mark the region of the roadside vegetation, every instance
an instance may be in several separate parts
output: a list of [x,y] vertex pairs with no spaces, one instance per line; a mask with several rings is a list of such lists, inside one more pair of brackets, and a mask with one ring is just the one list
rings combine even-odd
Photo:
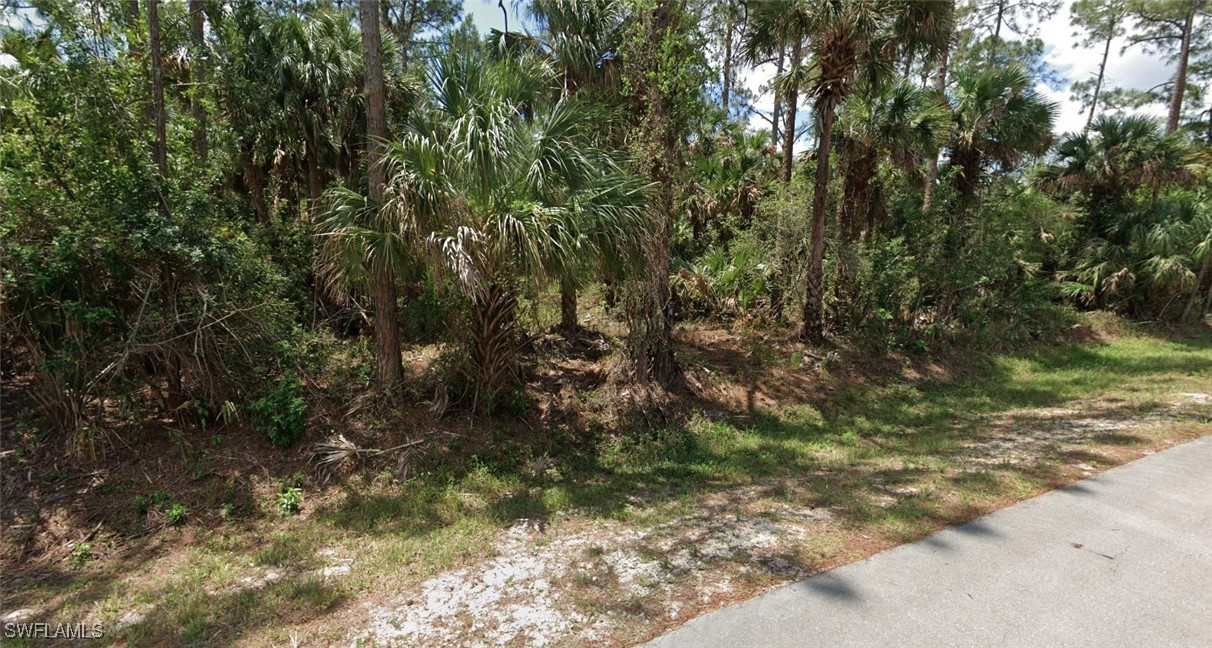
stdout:
[[[5,555],[34,551],[7,573],[5,609],[49,617],[95,618],[116,631],[110,639],[141,644],[280,644],[298,636],[313,644],[402,640],[453,644],[486,638],[576,643],[636,641],[695,613],[918,537],[1212,430],[1212,334],[1159,332],[1106,317],[1085,319],[1076,339],[1005,354],[960,353],[946,359],[882,358],[840,351],[822,364],[805,367],[792,341],[688,326],[676,345],[705,394],[667,425],[628,434],[576,427],[537,437],[520,422],[476,426],[484,441],[461,438],[459,425],[433,430],[452,439],[443,455],[417,457],[404,475],[394,457],[367,460],[337,482],[283,473],[307,462],[261,460],[272,444],[216,434],[205,446],[162,444],[154,459],[93,470],[66,468],[26,483],[28,497],[14,502]],[[429,617],[429,634],[396,635],[375,625],[394,615],[405,621],[415,601],[432,600],[448,614]],[[511,624],[510,605],[547,591],[529,589],[545,578],[556,593],[542,604],[561,619],[583,618],[580,627],[535,617]],[[458,594],[485,589],[481,577],[495,569],[509,576],[481,600]],[[186,524],[174,524],[169,513],[176,505],[189,512]],[[454,571],[458,580],[432,594],[429,588]],[[148,478],[170,490],[150,493]],[[759,394],[751,409],[745,393]]]
[[[272,2],[42,1],[0,4],[0,269],[3,600],[5,621],[101,620],[108,642],[159,645],[326,643],[630,643],[719,604],[922,535],[1208,431],[1212,360],[1212,114],[1206,108],[1212,48],[1207,2],[1078,1],[1071,22],[1094,49],[1121,37],[1175,65],[1174,77],[1146,94],[1116,87],[1102,74],[1071,86],[1090,111],[1083,130],[1062,134],[1041,83],[1059,86],[1034,27],[1063,8],[1060,2],[531,0],[506,7],[507,30],[479,31],[456,0]],[[1135,109],[1165,105],[1165,120]]]

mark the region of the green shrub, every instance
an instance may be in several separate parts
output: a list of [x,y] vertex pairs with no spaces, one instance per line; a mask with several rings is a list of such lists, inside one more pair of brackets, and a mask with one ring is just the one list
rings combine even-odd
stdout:
[[168,520],[172,525],[177,526],[184,522],[187,512],[187,510],[185,506],[179,503],[170,505],[166,512],[166,516]]
[[87,561],[93,557],[93,551],[91,543],[81,543],[74,548],[69,558],[69,565],[71,569],[80,569]]
[[148,511],[152,509],[161,509],[165,506],[170,503],[172,498],[171,494],[164,491],[157,491],[150,494],[139,494],[134,499],[134,507],[139,517],[145,516]]
[[253,403],[250,408],[259,429],[263,431],[276,446],[287,447],[299,440],[304,433],[307,405],[303,395],[303,387],[297,375],[289,372],[282,376],[277,387],[272,390],[267,396]]
[[284,485],[277,494],[277,499],[279,514],[283,517],[288,517],[296,514],[301,510],[301,506],[303,499],[302,489],[299,487]]

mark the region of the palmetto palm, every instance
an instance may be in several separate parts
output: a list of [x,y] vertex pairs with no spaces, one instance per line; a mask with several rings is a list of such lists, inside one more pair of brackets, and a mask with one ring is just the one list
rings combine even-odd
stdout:
[[[1212,245],[1212,215],[1206,205],[1173,200],[1159,206],[1157,195],[1167,185],[1199,175],[1203,169],[1193,149],[1178,135],[1164,135],[1157,120],[1140,116],[1100,116],[1087,131],[1068,135],[1057,148],[1058,161],[1042,169],[1036,180],[1045,187],[1077,193],[1086,210],[1080,233],[1088,253],[1077,263],[1078,294],[1102,305],[1115,305],[1118,300],[1140,308],[1144,303],[1141,286],[1148,286],[1154,295],[1172,295],[1190,292],[1182,317],[1196,313],[1202,287],[1212,269],[1209,249]],[[1152,200],[1143,204],[1133,196],[1142,188],[1151,192]]]
[[[696,180],[694,190],[687,199],[695,245],[700,243],[704,228],[712,221],[724,215],[733,215],[739,218],[738,226],[745,227],[752,217],[763,191],[764,179],[768,177],[771,161],[767,151],[768,141],[766,132],[746,132],[735,122],[722,121],[710,123],[707,133],[700,133],[695,143],[696,153],[692,163]],[[723,120],[724,116],[721,110],[718,115]]]
[[896,12],[896,17],[891,27],[892,39],[898,50],[903,62],[905,77],[907,77],[915,59],[920,56],[924,64],[928,65],[943,58],[947,53],[955,24],[955,0],[915,0],[910,2],[905,2],[902,10]]
[[950,123],[950,112],[938,103],[933,93],[904,81],[894,85],[861,83],[843,107],[836,129],[839,164],[844,177],[843,196],[838,208],[840,241],[837,257],[837,312],[840,320],[849,311],[857,263],[856,245],[861,235],[871,238],[876,227],[877,215],[884,211],[881,176],[890,172],[908,175],[917,184],[923,183],[926,158],[945,141]]
[[375,263],[389,263],[404,271],[409,250],[424,249],[433,269],[452,276],[473,305],[473,340],[469,352],[473,407],[486,410],[512,378],[521,335],[515,320],[516,292],[523,282],[553,279],[586,254],[623,255],[632,247],[642,221],[645,186],[622,171],[619,163],[592,143],[593,114],[569,99],[549,101],[559,76],[541,60],[493,60],[474,43],[454,41],[431,63],[425,94],[398,141],[392,143],[386,155],[389,176],[387,198],[381,210],[364,210],[356,199],[332,211],[322,227],[329,240],[327,257],[339,275],[357,278]]
[[[621,89],[620,76],[616,60],[627,12],[624,3],[619,0],[535,0],[526,5],[527,14],[539,30],[535,40],[537,47],[551,59],[560,77],[560,95],[565,97],[577,96],[584,106],[589,102],[598,102],[604,105],[617,100]],[[560,329],[570,333],[578,328],[577,297],[578,277],[586,263],[570,264],[560,276],[561,314]]]
[[953,106],[954,124],[950,148],[950,163],[955,170],[953,183],[961,204],[955,214],[955,221],[961,219],[974,207],[983,171],[988,164],[996,163],[1001,170],[1011,170],[1027,155],[1038,155],[1046,152],[1052,143],[1052,128],[1058,108],[1034,90],[1034,80],[1020,68],[990,70],[958,80]]
[[950,112],[943,106],[939,105],[930,91],[903,81],[892,85],[861,84],[843,107],[836,129],[838,155],[844,178],[844,198],[840,207],[843,236],[851,240],[857,239],[861,231],[871,234],[882,206],[873,202],[880,194],[877,185],[879,164],[886,159],[897,171],[910,175],[915,182],[922,183],[923,162],[946,141],[950,125]]
[[806,80],[807,69],[803,65],[803,49],[807,40],[813,33],[814,21],[818,6],[813,0],[771,0],[750,4],[747,28],[742,41],[742,55],[753,65],[788,50],[790,58],[787,70],[775,80],[775,101],[785,104],[785,124],[781,134],[783,141],[782,179],[785,184],[790,181],[793,164],[794,143],[796,138],[796,116],[800,91]]
[[1122,308],[1137,314],[1150,313],[1163,316],[1178,316],[1184,319],[1202,314],[1208,306],[1203,287],[1212,277],[1212,209],[1207,205],[1179,199],[1167,201],[1157,208],[1129,207],[1118,221],[1117,228],[1123,237],[1089,239],[1069,276],[1076,281],[1066,284],[1068,295],[1081,301],[1107,308]]
[[260,185],[259,173],[264,165],[272,163],[280,173],[288,164],[306,178],[307,194],[315,211],[327,179],[325,169],[351,167],[363,126],[361,86],[362,69],[360,35],[349,11],[320,7],[305,17],[293,11],[279,11],[272,7],[251,3],[234,5],[230,20],[224,22],[220,32],[226,64],[218,69],[229,77],[222,87],[231,90],[223,97],[227,115],[237,126],[244,151],[249,184]]
[[1057,148],[1058,161],[1041,170],[1037,179],[1046,186],[1080,193],[1088,214],[1083,235],[1111,240],[1118,245],[1126,244],[1128,233],[1117,226],[1117,215],[1128,213],[1129,194],[1137,187],[1146,186],[1156,191],[1166,184],[1197,173],[1199,165],[1189,146],[1178,136],[1164,136],[1157,120],[1141,116],[1104,116],[1096,119],[1087,131],[1067,135]]
[[527,14],[539,29],[538,40],[554,61],[561,75],[561,90],[568,95],[583,89],[601,91],[617,83],[619,77],[612,60],[622,37],[622,30],[627,13],[625,4],[619,0],[534,0],[526,5]]
[[810,342],[822,342],[824,333],[824,292],[823,269],[824,225],[829,178],[833,128],[837,109],[850,93],[860,72],[868,83],[876,85],[890,69],[890,61],[886,55],[887,25],[906,4],[873,0],[825,0],[816,3],[810,16],[811,56],[807,68],[817,121],[819,140],[813,199],[811,246],[801,338]]

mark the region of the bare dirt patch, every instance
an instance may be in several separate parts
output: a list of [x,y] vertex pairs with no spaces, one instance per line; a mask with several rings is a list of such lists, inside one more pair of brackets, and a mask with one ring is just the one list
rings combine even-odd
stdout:
[[444,573],[390,602],[366,607],[371,629],[365,636],[377,645],[506,645],[512,642],[537,646],[587,643],[615,633],[644,618],[678,618],[680,610],[696,608],[735,589],[733,581],[747,573],[759,571],[780,578],[795,578],[805,573],[794,554],[794,544],[810,533],[813,526],[832,517],[828,511],[768,500],[760,487],[752,487],[715,495],[697,504],[694,512],[646,528],[612,520],[572,524],[544,535],[524,521],[501,533],[494,546],[498,556],[476,566]]
[[[499,535],[494,545],[497,556],[477,565],[443,573],[392,599],[364,605],[369,629],[358,637],[380,645],[465,645],[469,646],[618,644],[640,640],[705,611],[894,545],[895,540],[841,529],[832,510],[798,503],[805,478],[734,488],[697,499],[687,513],[653,524],[609,520],[569,521],[541,529],[523,519]],[[1091,455],[1092,451],[1120,446],[1130,437],[1140,454],[1148,452],[1147,433],[1164,426],[1204,418],[1208,413],[1199,395],[1181,394],[1172,402],[1141,411],[1102,402],[1062,408],[1021,409],[978,419],[985,431],[974,438],[953,461],[960,472],[994,470],[1000,466],[1029,468],[1043,461],[1062,461],[1086,476],[1125,457],[1117,454]],[[887,509],[939,486],[928,482],[888,484],[872,482],[871,504]],[[814,562],[810,546],[833,540],[857,549]],[[1099,469],[1079,460],[1088,456],[1106,456]],[[997,506],[972,510],[974,515]]]

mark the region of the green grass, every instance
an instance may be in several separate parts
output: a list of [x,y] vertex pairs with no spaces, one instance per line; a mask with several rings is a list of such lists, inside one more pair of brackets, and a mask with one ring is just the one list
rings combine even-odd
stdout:
[[[97,610],[110,625],[132,608],[148,607],[147,617],[120,636],[134,644],[226,644],[252,633],[264,643],[287,643],[282,631],[264,631],[321,617],[347,599],[405,588],[441,571],[470,565],[491,556],[494,535],[518,518],[610,518],[639,526],[659,523],[694,510],[697,498],[730,488],[756,484],[768,498],[831,509],[842,532],[805,539],[803,553],[821,564],[863,554],[852,542],[860,534],[888,543],[912,540],[944,524],[960,522],[1001,503],[1026,497],[1064,478],[1062,457],[1050,457],[1031,465],[962,469],[965,444],[985,433],[990,421],[1016,410],[1094,403],[1107,415],[1134,415],[1173,401],[1177,392],[1212,392],[1212,337],[1205,331],[1183,338],[1130,333],[1106,343],[1053,345],[1022,353],[983,358],[958,381],[899,380],[867,385],[835,384],[831,390],[773,411],[726,418],[699,413],[672,427],[622,436],[590,437],[552,447],[553,469],[533,475],[527,449],[510,446],[502,432],[502,447],[397,483],[372,476],[357,476],[323,499],[311,516],[229,524],[206,533],[165,571],[134,558],[98,572],[87,564],[58,585],[43,585],[38,599],[60,601],[61,610]],[[314,577],[327,549],[353,558],[350,577],[336,581]],[[252,590],[238,584],[269,569],[283,570],[285,577]],[[1107,437],[1108,446],[1144,446],[1158,439],[1127,433]],[[913,495],[882,503],[890,487],[914,488]],[[1091,448],[1082,460],[1101,461]]]

